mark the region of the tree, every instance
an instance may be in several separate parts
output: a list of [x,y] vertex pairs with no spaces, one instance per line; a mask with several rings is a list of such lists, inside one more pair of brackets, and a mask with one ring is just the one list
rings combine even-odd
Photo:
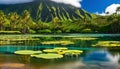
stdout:
[[31,27],[36,24],[34,22],[32,19],[29,11],[28,10],[24,10],[23,12],[20,20],[21,24],[21,32],[24,33],[29,33],[30,27]]
[[3,11],[0,11],[0,30],[4,30],[5,27],[4,26],[6,22],[5,17],[5,15]]
[[119,14],[120,12],[120,5],[118,8],[117,6],[116,13],[117,14]]
[[53,23],[52,21],[54,32],[58,30],[61,30],[62,24],[59,19],[60,18],[57,17],[53,18]]
[[12,31],[17,29],[19,24],[20,16],[15,12],[11,12],[13,13],[9,13],[7,17],[8,18],[10,22],[10,26]]
[[107,12],[105,13],[108,15],[111,13]]

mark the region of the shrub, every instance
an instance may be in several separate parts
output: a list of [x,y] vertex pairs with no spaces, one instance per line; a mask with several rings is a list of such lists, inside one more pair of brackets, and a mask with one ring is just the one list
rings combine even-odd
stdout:
[[62,31],[61,30],[57,30],[56,33],[62,33]]
[[35,34],[37,32],[31,29],[29,31],[31,34]]
[[51,33],[52,31],[48,29],[44,29],[46,30],[38,30],[38,33]]
[[88,28],[84,29],[80,32],[85,33],[92,33],[92,30]]

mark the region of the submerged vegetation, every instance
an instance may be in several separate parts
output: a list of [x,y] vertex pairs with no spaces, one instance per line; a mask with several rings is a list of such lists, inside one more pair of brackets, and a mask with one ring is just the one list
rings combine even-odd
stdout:
[[9,14],[5,14],[3,11],[0,11],[0,33],[13,33],[17,34],[22,33],[29,33],[33,34],[38,33],[36,34],[41,33],[39,34],[46,33],[120,33],[120,14],[116,14],[118,13],[118,11],[115,13],[111,15],[105,16],[97,16],[91,19],[87,18],[87,17],[82,19],[70,20],[66,20],[62,21],[57,17],[53,18],[52,21],[48,22],[44,22],[37,20],[33,19],[31,16],[30,12],[28,10],[24,10],[22,14],[21,15],[16,12],[10,12]]

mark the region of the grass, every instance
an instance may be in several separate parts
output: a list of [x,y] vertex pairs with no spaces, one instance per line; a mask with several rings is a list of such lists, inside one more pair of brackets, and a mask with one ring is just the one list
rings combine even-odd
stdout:
[[22,32],[18,31],[0,31],[0,34],[20,34]]

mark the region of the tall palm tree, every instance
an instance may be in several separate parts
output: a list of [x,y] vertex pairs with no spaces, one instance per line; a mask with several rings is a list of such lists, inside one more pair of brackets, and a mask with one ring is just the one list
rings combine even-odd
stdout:
[[15,12],[11,13],[9,13],[7,17],[10,21],[11,30],[16,30],[17,26],[18,25],[20,16]]
[[22,27],[22,31],[20,32],[25,33],[29,33],[30,26],[32,26],[34,22],[33,21],[31,17],[30,12],[28,10],[24,10],[24,13],[23,11],[21,19]]
[[120,12],[120,5],[118,8],[117,6],[116,13],[117,14],[119,14]]

